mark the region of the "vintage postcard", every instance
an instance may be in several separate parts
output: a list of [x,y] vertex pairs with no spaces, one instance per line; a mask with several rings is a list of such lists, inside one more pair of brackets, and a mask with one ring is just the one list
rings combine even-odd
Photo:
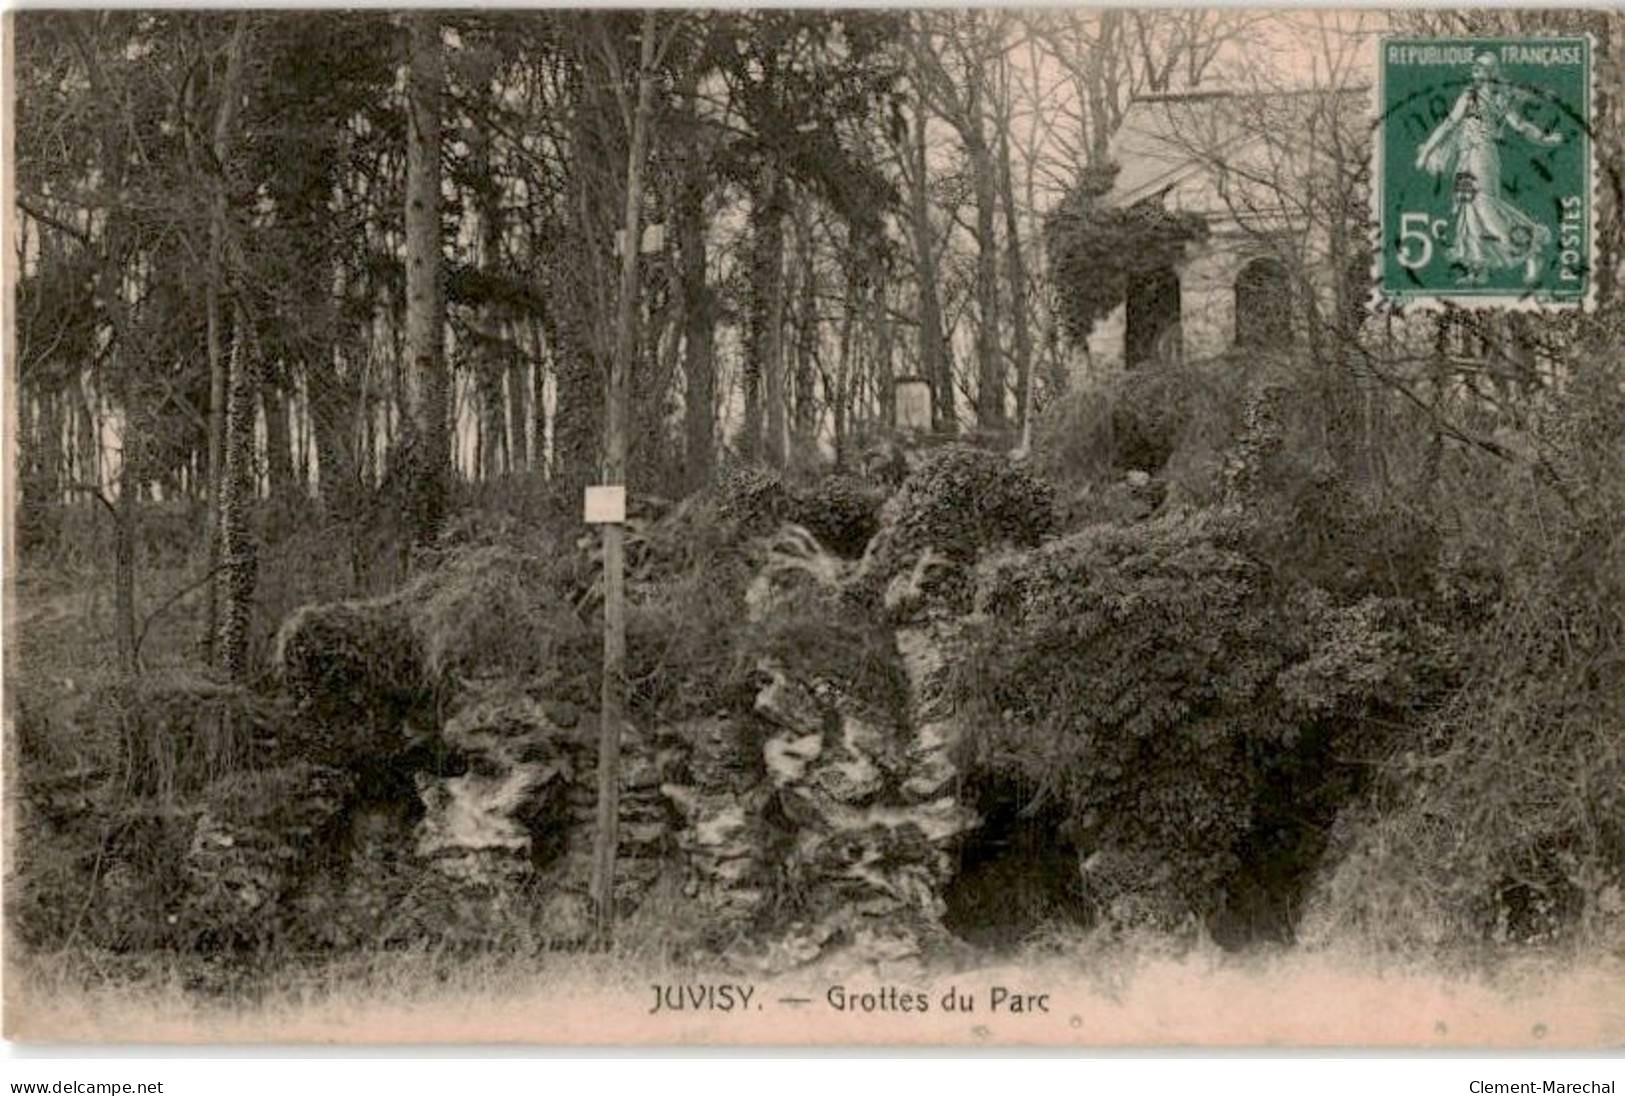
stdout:
[[729,1046],[1605,1048],[1625,1044],[1625,248],[1625,14],[1606,10],[1108,8],[19,10],[6,17],[4,667],[4,1035],[24,1043],[480,1043]]

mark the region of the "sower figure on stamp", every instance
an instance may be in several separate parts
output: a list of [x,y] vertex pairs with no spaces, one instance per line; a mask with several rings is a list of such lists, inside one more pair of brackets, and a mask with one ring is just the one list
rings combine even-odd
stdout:
[[1552,245],[1553,231],[1522,211],[1502,196],[1500,144],[1505,128],[1511,128],[1535,144],[1551,147],[1563,142],[1559,132],[1545,133],[1519,113],[1519,92],[1501,80],[1496,55],[1483,52],[1474,59],[1471,85],[1462,93],[1449,115],[1417,150],[1416,167],[1436,176],[1454,177],[1455,216],[1448,258],[1461,272],[1457,280],[1468,285],[1484,285],[1490,273],[1523,265],[1526,284],[1538,281],[1540,256]]

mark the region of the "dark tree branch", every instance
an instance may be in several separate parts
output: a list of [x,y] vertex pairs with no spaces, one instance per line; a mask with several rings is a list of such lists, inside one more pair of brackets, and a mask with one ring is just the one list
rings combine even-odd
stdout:
[[108,498],[98,485],[86,483],[71,483],[64,486],[66,490],[89,494],[105,507],[109,513],[117,519],[118,512],[116,506]]

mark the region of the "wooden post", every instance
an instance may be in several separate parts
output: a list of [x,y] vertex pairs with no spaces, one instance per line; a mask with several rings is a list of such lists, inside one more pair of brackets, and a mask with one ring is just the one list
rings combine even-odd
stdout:
[[[624,525],[611,520],[603,524],[605,612],[605,631],[595,837],[590,891],[598,940],[605,945],[612,939],[614,918],[614,875],[618,838],[620,738],[625,715]],[[655,38],[655,11],[649,9],[643,23],[637,102],[632,124],[615,335],[606,421],[606,484],[624,485],[627,445],[628,375],[635,343],[637,263],[641,240],[641,213],[644,162],[647,149]]]

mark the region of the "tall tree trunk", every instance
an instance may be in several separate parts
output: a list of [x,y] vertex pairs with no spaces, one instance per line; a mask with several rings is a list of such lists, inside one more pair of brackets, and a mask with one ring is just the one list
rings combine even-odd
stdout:
[[851,394],[853,386],[854,331],[862,300],[856,264],[848,264],[841,319],[834,391],[831,395],[832,425],[835,464],[838,469],[845,469],[848,459],[848,437],[851,414]]
[[507,434],[507,420],[503,389],[504,366],[497,362],[483,361],[476,366],[480,413],[479,430],[479,476],[486,482],[494,482],[503,474],[510,443]]
[[801,260],[794,381],[793,456],[796,461],[811,461],[816,457],[818,413],[815,389],[815,377],[818,333],[817,299],[818,281],[815,252],[809,212],[804,208],[798,211],[795,221],[797,250]]
[[[117,662],[121,674],[132,676],[139,670],[135,613],[139,499],[152,423],[143,416],[135,399],[128,353],[129,325],[121,282],[121,272],[108,262],[100,273],[100,298],[107,303],[111,324],[112,353],[109,374],[123,421],[120,440],[120,457],[117,500],[114,510],[114,609]],[[106,252],[111,256],[122,256],[123,245],[109,241]],[[92,438],[99,449],[100,430]]]
[[[707,281],[705,206],[707,186],[704,157],[691,142],[685,165],[685,174],[674,208],[674,228],[680,259],[680,287],[684,328],[684,393],[685,461],[689,486],[696,490],[710,483],[715,457],[715,382],[714,359],[715,300]],[[697,88],[697,69],[691,67],[681,100],[692,105]]]
[[557,455],[549,439],[546,391],[550,362],[557,358],[558,330],[555,320],[554,306],[550,305],[541,317],[532,317],[530,321],[533,368],[531,374],[531,429],[534,439],[533,446],[532,467],[551,477],[557,474],[556,461]]
[[1087,85],[1088,119],[1088,166],[1092,168],[1103,167],[1107,160],[1109,140],[1116,128],[1117,118],[1116,88],[1108,86],[1107,67],[1108,59],[1116,55],[1124,30],[1121,11],[1104,9],[1098,17],[1098,34],[1092,46]]
[[784,384],[782,352],[784,230],[783,181],[777,165],[769,161],[761,165],[750,211],[751,249],[751,285],[744,368],[745,419],[742,446],[747,456],[782,468],[784,461]]
[[[215,170],[211,199],[208,247],[208,274],[205,293],[207,336],[207,351],[210,373],[210,412],[208,428],[209,504],[205,538],[206,563],[210,577],[216,575],[220,566],[220,503],[226,406],[226,365],[221,344],[221,289],[225,274],[224,255],[227,220],[227,189],[226,167],[230,156],[230,142],[238,101],[245,49],[248,14],[238,14],[212,134],[211,149]],[[200,646],[206,664],[215,665],[215,642],[218,614],[215,580],[208,581]]]
[[444,79],[440,23],[432,13],[407,15],[409,30],[408,110],[405,219],[406,258],[405,380],[407,429],[406,458],[411,500],[410,523],[415,541],[422,546],[434,541],[446,506],[449,483],[448,386],[443,349],[444,303],[441,275],[440,171],[442,86]]
[[512,352],[506,358],[506,391],[508,407],[509,468],[513,473],[529,468],[530,460],[526,429],[526,408],[525,401],[527,387],[524,362],[520,353]]
[[999,182],[1005,217],[1007,262],[1016,359],[1017,420],[1022,432],[1022,449],[1030,447],[1030,407],[1033,377],[1033,344],[1028,322],[1028,278],[1023,251],[1013,184],[1009,132],[1011,122],[1008,66],[1004,70],[1004,93],[999,135]]
[[361,480],[361,471],[367,462],[365,449],[358,452],[357,435],[358,416],[366,414],[355,388],[341,376],[335,363],[327,362],[307,371],[311,427],[317,460],[318,493],[324,510],[332,517],[349,517]]
[[685,388],[684,407],[687,468],[691,487],[698,489],[710,482],[715,458],[715,379],[714,356],[715,301],[707,280],[706,238],[704,220],[704,189],[700,186],[686,187],[676,212],[676,226],[681,259],[685,333]]
[[284,504],[301,497],[304,486],[298,482],[293,456],[293,440],[290,422],[288,393],[284,385],[270,383],[262,380],[259,390],[260,404],[266,425],[267,475],[269,497],[273,503]]
[[255,491],[255,448],[254,411],[256,399],[255,366],[246,346],[249,337],[240,301],[234,309],[234,334],[230,356],[224,450],[225,461],[220,487],[222,569],[219,576],[221,616],[217,651],[220,667],[229,681],[241,681],[246,674],[251,607],[257,578],[257,556],[249,519]]
[[1006,423],[1004,373],[999,327],[997,274],[996,183],[991,154],[985,135],[981,72],[967,71],[969,122],[966,145],[972,165],[976,203],[977,242],[976,291],[978,311],[977,354],[978,358],[977,415],[979,429],[1000,430]]
[[129,444],[131,439],[127,438],[119,479],[118,497],[114,514],[115,598],[114,608],[117,662],[121,673],[134,676],[138,668],[136,658],[135,581],[139,480],[136,451],[141,443]]
[[[494,300],[487,298],[479,303],[475,368],[481,405],[481,449],[480,474],[488,483],[514,467],[514,442],[504,394],[504,382],[508,372],[508,349],[504,336],[502,316]],[[500,275],[503,226],[499,192],[490,161],[490,137],[485,127],[477,121],[469,130],[467,139],[473,168],[475,210],[478,226],[478,264],[485,275],[494,278]],[[488,84],[475,92],[481,101],[480,113],[490,113],[493,97]]]
[[[933,428],[951,433],[957,428],[949,349],[943,334],[937,283],[938,271],[929,216],[927,140],[927,110],[922,98],[915,103],[911,217],[918,273],[919,311],[919,355],[925,379],[931,387]],[[893,393],[889,389],[880,396],[884,403],[895,403]],[[894,418],[894,411],[888,411],[887,418]]]
[[[609,347],[602,330],[608,323],[608,294],[601,264],[601,241],[618,216],[611,211],[622,189],[613,181],[624,167],[624,157],[617,162],[615,114],[606,92],[610,75],[593,46],[583,44],[581,61],[571,69],[569,95],[574,107],[570,123],[570,143],[575,164],[570,176],[569,213],[553,234],[563,242],[551,250],[549,269],[555,313],[547,331],[555,382],[551,428],[553,473],[567,492],[578,492],[583,485],[601,482]],[[590,16],[576,24],[583,28],[591,25]]]
[[555,404],[552,419],[552,452],[555,475],[573,490],[598,479],[603,440],[605,381],[589,326],[592,310],[588,289],[577,277],[565,279],[555,300],[561,306],[554,330],[549,332],[555,381]]
[[896,403],[893,390],[894,382],[893,354],[894,350],[894,332],[883,278],[876,278],[871,307],[874,312],[875,340],[873,371],[873,380],[879,395],[878,413],[882,423],[888,431],[896,428]]

